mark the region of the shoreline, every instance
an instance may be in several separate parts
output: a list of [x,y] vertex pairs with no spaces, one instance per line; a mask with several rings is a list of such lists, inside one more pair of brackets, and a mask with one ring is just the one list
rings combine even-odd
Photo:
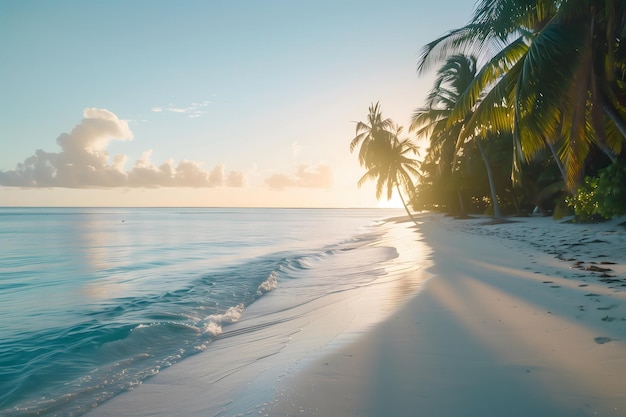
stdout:
[[[626,285],[626,230],[619,228],[620,219],[601,224],[574,224],[565,226],[548,218],[530,218],[500,225],[484,225],[484,219],[454,220],[433,213],[419,217],[424,223],[419,227],[432,251],[429,272],[434,275],[420,293],[389,319],[353,343],[321,359],[293,378],[276,397],[269,416],[455,416],[619,416],[626,416],[626,392],[623,386],[626,375]],[[586,267],[594,265],[610,266],[612,271],[597,271]]]
[[[407,271],[406,284],[395,282],[387,295],[354,293],[347,300],[336,294],[284,324],[291,330],[266,333],[265,323],[273,316],[248,317],[228,330],[236,333],[244,327],[261,330],[216,341],[210,352],[195,355],[86,414],[91,417],[113,415],[142,416],[241,416],[246,415],[285,416],[478,416],[626,416],[626,296],[626,233],[615,221],[597,225],[563,225],[549,218],[525,218],[513,223],[484,225],[485,218],[458,220],[431,213],[421,213],[419,228],[401,219],[391,219],[404,234],[396,236],[416,253],[416,259],[426,258],[425,267]],[[389,314],[365,326],[355,325],[368,303],[376,303]],[[269,296],[248,313],[272,301]],[[234,356],[230,349],[250,346]],[[594,265],[611,271],[586,269]]]
[[[329,250],[326,255],[301,268],[301,277],[279,281],[277,287],[246,307],[239,321],[224,327],[222,333],[209,343],[204,351],[191,356],[147,379],[130,391],[118,395],[87,413],[89,417],[118,415],[131,416],[222,416],[265,415],[282,383],[303,370],[317,359],[358,339],[376,324],[385,320],[420,290],[429,275],[424,272],[424,254],[417,249],[426,246],[415,241],[415,231],[404,223],[380,221],[376,226]],[[336,281],[331,287],[323,283],[329,281]]]

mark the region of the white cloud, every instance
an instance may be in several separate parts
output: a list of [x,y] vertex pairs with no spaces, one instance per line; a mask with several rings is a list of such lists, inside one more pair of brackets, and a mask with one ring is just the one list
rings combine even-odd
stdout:
[[209,182],[210,186],[219,186],[238,187],[242,187],[247,185],[247,176],[246,172],[242,171],[231,171],[228,173],[226,173],[223,164],[217,164],[209,174]]
[[229,187],[245,187],[247,184],[247,173],[243,171],[230,171],[226,179],[225,185]]
[[112,156],[110,165],[107,147],[112,140],[131,140],[133,135],[126,121],[120,119],[109,110],[90,108],[84,111],[82,121],[72,129],[71,133],[63,133],[56,140],[61,149],[58,153],[47,152],[40,149],[22,163],[18,163],[15,169],[4,172],[0,171],[0,185],[38,188],[55,187],[71,188],[122,187],[213,187],[218,186],[241,187],[247,183],[246,173],[241,171],[233,171],[226,173],[223,165],[219,164],[210,172],[204,169],[201,163],[189,160],[184,160],[175,165],[171,159],[157,167],[151,162],[152,150],[145,151],[129,171],[124,171],[128,156],[119,154]]
[[224,184],[224,166],[221,164],[219,164],[214,167],[214,169],[210,172],[209,177],[209,183],[214,186],[220,186]]
[[332,169],[330,165],[321,164],[315,167],[308,164],[301,164],[296,167],[296,171],[291,174],[287,174],[281,173],[272,175],[265,180],[266,184],[271,188],[276,189],[283,189],[291,187],[310,188],[331,188],[333,183],[332,174]]

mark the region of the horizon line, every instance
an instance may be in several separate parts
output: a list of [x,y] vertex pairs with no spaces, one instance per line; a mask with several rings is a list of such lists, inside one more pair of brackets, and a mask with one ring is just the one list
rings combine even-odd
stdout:
[[334,206],[321,207],[285,206],[99,206],[77,205],[70,206],[42,205],[0,205],[0,209],[21,208],[103,208],[112,209],[116,208],[121,209],[138,209],[143,208],[168,209],[166,208],[175,209],[187,208],[196,209],[340,209],[355,210],[362,209],[366,210],[373,209],[382,209],[403,210],[402,207],[338,207]]

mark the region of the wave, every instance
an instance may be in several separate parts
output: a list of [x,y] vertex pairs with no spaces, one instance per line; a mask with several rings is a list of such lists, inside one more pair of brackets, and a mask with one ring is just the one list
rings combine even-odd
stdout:
[[[212,341],[226,333],[224,327],[240,321],[247,307],[263,296],[286,284],[289,296],[276,299],[275,309],[286,308],[279,300],[295,305],[323,294],[369,283],[380,274],[377,263],[394,257],[394,248],[373,248],[369,245],[379,234],[368,234],[316,250],[280,252],[246,260],[203,275],[178,289],[113,299],[108,304],[86,310],[78,322],[23,335],[21,339],[3,343],[0,347],[0,367],[4,374],[0,384],[0,416],[45,415],[79,415],[118,394],[133,388],[147,378],[191,355],[206,350]],[[355,248],[359,250],[347,257]]]
[[277,271],[272,271],[269,275],[267,279],[261,283],[257,289],[257,296],[260,296],[268,292],[275,290],[278,286]]
[[236,306],[230,307],[226,312],[209,316],[206,322],[203,327],[203,331],[213,336],[217,336],[222,334],[222,325],[227,324],[232,324],[238,322],[240,319],[244,310],[244,304],[239,304]]

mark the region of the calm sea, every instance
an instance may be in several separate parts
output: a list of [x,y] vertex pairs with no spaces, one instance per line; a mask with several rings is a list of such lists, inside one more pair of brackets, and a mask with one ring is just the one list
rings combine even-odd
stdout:
[[[365,246],[380,237],[377,228],[383,218],[402,215],[402,211],[374,209],[145,209],[89,208],[0,208],[0,416],[53,415],[81,415],[190,355],[209,349],[212,341],[245,314],[248,306],[283,284],[292,291],[285,299],[297,302],[318,292],[341,291],[342,286],[354,286],[380,276],[379,263],[398,255],[392,247]],[[316,269],[332,272],[332,279],[316,276]]]

